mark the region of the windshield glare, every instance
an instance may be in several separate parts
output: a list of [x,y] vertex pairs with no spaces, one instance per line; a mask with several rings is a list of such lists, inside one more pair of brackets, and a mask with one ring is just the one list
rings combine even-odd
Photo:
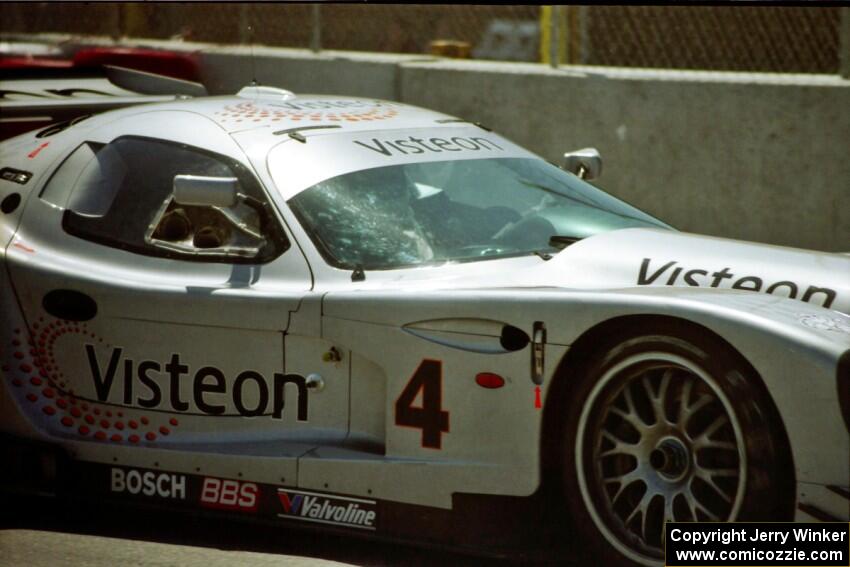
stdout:
[[543,160],[527,158],[497,158],[430,162],[395,165],[347,173],[318,183],[289,200],[290,206],[327,261],[333,266],[351,269],[379,270],[448,262],[462,262],[558,251],[548,241],[554,235],[582,238],[602,232],[631,227],[670,228],[665,224]]

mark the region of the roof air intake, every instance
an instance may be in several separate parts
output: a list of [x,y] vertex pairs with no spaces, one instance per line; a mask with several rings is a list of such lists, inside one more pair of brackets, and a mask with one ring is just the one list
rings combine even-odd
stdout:
[[284,89],[268,86],[250,85],[241,89],[237,94],[238,97],[257,100],[276,101],[285,101],[295,98],[296,95],[290,91]]

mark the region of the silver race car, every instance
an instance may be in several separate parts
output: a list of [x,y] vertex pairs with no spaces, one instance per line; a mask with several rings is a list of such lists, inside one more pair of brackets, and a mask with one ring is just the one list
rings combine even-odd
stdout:
[[543,545],[559,554],[587,553],[597,561],[661,564],[664,521],[850,520],[850,257],[685,234],[588,184],[602,166],[593,150],[568,154],[560,168],[481,126],[417,107],[368,99],[296,95],[280,89],[252,86],[231,97],[199,98],[123,108],[10,139],[0,146],[0,313],[0,426],[6,460],[3,488],[111,498],[273,522],[507,553]]

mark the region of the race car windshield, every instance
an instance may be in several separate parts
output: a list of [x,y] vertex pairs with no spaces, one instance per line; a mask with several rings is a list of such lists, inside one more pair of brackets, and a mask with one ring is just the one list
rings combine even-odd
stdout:
[[379,270],[445,263],[485,260],[538,253],[554,253],[562,248],[550,240],[554,235],[578,239],[613,230],[634,227],[671,228],[663,223],[570,174],[540,159],[520,158],[498,158],[402,164],[352,172],[322,181],[290,199],[288,203],[327,261],[337,268]]

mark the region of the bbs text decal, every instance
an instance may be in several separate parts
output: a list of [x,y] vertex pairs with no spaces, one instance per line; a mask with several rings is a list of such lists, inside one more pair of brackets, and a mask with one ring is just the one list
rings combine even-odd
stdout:
[[205,507],[240,511],[257,512],[260,489],[256,483],[208,477],[204,477],[201,491],[200,504]]

